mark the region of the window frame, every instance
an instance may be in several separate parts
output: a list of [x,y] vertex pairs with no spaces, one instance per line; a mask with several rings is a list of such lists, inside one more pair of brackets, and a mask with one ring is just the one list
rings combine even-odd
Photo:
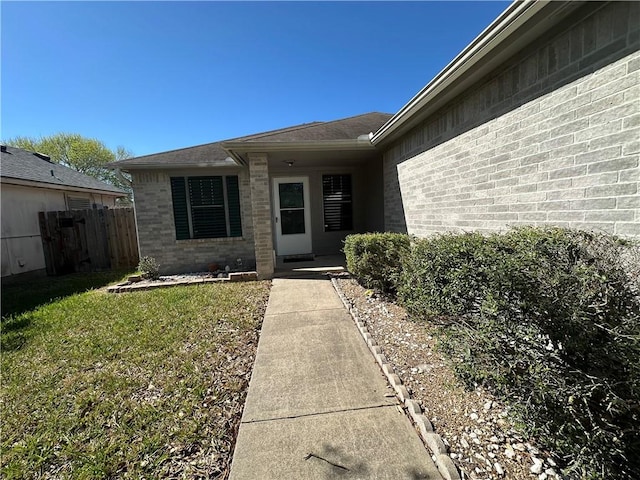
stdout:
[[[172,207],[176,241],[209,240],[243,238],[242,223],[242,211],[240,195],[240,183],[238,175],[179,175],[170,177]],[[203,209],[200,211],[209,210],[213,212],[215,208],[222,208],[224,215],[224,235],[218,235],[196,236],[194,224],[194,210]],[[222,189],[222,204],[200,205],[192,205],[193,183],[206,179],[219,179]],[[188,237],[184,236],[185,230],[180,235],[179,228],[184,229],[185,225],[178,226],[176,210],[182,208],[186,209],[182,215],[186,214]],[[183,195],[184,206],[176,205],[176,189]],[[238,198],[232,199],[235,206],[231,207],[229,187],[231,181],[234,185],[233,195]],[[220,223],[212,223],[213,228],[221,228]],[[173,182],[178,179],[182,181],[181,185]],[[231,209],[233,209],[234,219],[231,218]]]
[[[333,174],[322,174],[322,193],[323,229],[325,233],[338,232],[348,232],[354,230],[353,205],[353,175],[350,173],[335,173]],[[329,224],[327,222],[327,195],[325,192],[325,177],[348,177],[349,193],[349,201],[339,200],[336,204],[348,205],[350,213],[349,219],[350,221],[349,228],[344,228],[342,213],[341,211],[340,224],[340,228],[329,228]]]

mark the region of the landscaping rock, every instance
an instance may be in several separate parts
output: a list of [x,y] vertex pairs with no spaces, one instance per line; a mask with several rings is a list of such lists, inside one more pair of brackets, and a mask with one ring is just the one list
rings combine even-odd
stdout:
[[[336,286],[361,322],[366,322],[365,333],[369,334],[373,344],[380,347],[380,354],[376,348],[376,360],[381,359],[388,370],[396,373],[388,377],[392,385],[402,386],[420,406],[425,415],[409,414],[423,438],[432,432],[440,436],[442,445],[452,451],[448,457],[463,474],[462,478],[473,479],[500,480],[506,478],[517,480],[528,480],[532,479],[530,454],[538,450],[530,440],[525,447],[525,439],[516,436],[509,409],[483,389],[468,391],[458,382],[448,362],[436,349],[436,337],[426,322],[410,320],[404,310],[384,297],[373,293],[369,294],[354,280],[344,276],[335,278]],[[512,444],[518,445],[522,450],[513,450]]]

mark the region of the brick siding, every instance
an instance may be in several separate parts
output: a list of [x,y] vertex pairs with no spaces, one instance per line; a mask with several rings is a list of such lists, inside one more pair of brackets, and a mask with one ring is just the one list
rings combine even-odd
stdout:
[[[255,265],[255,256],[253,242],[253,227],[251,219],[251,201],[248,171],[244,170],[225,171],[220,169],[212,170],[202,170],[175,173],[167,171],[133,171],[136,219],[140,256],[151,256],[157,260],[163,274],[199,271],[207,271],[209,263],[217,263],[223,267],[228,264],[234,269],[237,258],[241,258],[244,266],[251,268]],[[209,175],[239,175],[239,185],[243,236],[238,238],[196,239],[190,240],[176,240],[170,182],[170,176],[186,176]]]
[[260,279],[273,277],[274,270],[273,245],[271,217],[271,205],[269,183],[269,172],[267,154],[249,154],[249,162],[251,194],[251,207],[253,226],[255,234],[255,254],[257,266],[257,272]]
[[575,12],[560,25],[409,132],[387,149],[384,156],[385,229],[424,236],[434,232],[468,230],[493,231],[521,224],[548,224],[603,231],[628,236],[640,236],[640,55],[638,51],[640,41],[639,2],[590,3]]

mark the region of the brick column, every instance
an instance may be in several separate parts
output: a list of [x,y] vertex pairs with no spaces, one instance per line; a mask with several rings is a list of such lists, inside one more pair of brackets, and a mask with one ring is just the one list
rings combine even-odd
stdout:
[[256,153],[254,154],[249,154],[249,165],[251,196],[251,204],[255,246],[256,266],[257,272],[260,279],[272,278],[274,271],[272,229],[271,216],[271,208],[267,154]]

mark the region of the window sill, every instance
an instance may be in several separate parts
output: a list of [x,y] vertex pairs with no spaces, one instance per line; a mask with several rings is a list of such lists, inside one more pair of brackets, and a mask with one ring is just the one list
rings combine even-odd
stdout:
[[245,237],[221,237],[217,238],[192,239],[176,240],[176,244],[179,245],[202,244],[213,243],[233,243],[237,242],[246,241]]

